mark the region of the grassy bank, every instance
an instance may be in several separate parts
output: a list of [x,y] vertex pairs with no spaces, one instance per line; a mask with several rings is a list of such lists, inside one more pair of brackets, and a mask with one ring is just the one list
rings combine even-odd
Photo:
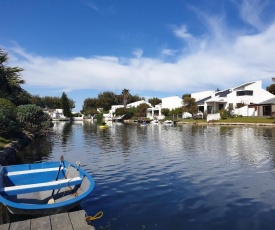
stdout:
[[[275,120],[274,118],[266,117],[234,117],[236,118],[232,118],[222,119],[217,121],[213,121],[213,122],[218,123],[262,123],[271,124],[275,124]],[[206,120],[200,119],[195,120],[193,119],[183,119],[179,122],[196,123],[207,123]]]

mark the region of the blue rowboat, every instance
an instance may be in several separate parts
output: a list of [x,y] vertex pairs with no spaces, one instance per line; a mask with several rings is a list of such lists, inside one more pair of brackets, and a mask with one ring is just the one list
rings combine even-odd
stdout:
[[7,207],[12,214],[23,214],[35,216],[39,216],[50,215],[65,212],[70,210],[81,203],[81,201],[91,193],[94,187],[94,179],[77,164],[73,164],[65,160],[61,160],[60,162],[49,162],[30,164],[25,164],[0,167],[0,202]]

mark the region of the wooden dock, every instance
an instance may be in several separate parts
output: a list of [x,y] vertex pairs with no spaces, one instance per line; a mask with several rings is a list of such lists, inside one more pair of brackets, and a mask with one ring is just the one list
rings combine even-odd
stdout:
[[95,228],[91,225],[87,224],[86,219],[85,221],[86,213],[83,209],[78,211],[70,212],[66,213],[62,213],[54,215],[42,217],[21,221],[9,223],[1,225],[0,226],[0,230],[36,230],[40,229],[47,230],[65,230],[63,229],[72,230],[95,230]]

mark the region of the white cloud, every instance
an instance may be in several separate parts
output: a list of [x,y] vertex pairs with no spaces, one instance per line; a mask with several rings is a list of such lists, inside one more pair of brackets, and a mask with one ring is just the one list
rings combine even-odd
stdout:
[[137,58],[138,58],[138,59],[142,57],[143,53],[143,50],[141,49],[137,49],[133,51],[133,55]]
[[[271,81],[270,77],[274,75],[275,71],[274,63],[275,57],[275,23],[268,25],[256,34],[245,33],[245,29],[240,33],[237,31],[229,30],[224,22],[224,16],[217,17],[201,14],[208,32],[200,37],[196,37],[187,31],[187,27],[185,25],[174,28],[173,32],[178,38],[190,41],[182,46],[182,52],[167,48],[162,50],[162,55],[170,56],[177,55],[174,63],[167,62],[159,58],[149,58],[143,57],[143,50],[139,49],[133,50],[134,57],[97,56],[89,58],[77,57],[69,59],[64,59],[53,57],[44,57],[31,54],[18,47],[8,52],[12,57],[10,64],[24,68],[23,77],[26,81],[28,86],[37,87],[47,87],[59,89],[77,90],[84,89],[116,90],[120,90],[124,88],[130,89],[132,92],[146,90],[175,93],[176,92],[186,93],[219,88],[223,89],[236,86],[248,81],[259,80]],[[256,25],[258,20],[249,18],[242,13],[245,19]],[[245,12],[244,8],[248,8],[242,5],[242,11]],[[244,0],[244,5],[249,1]],[[253,0],[253,4],[258,2]]]
[[164,55],[167,56],[172,56],[177,55],[175,54],[179,51],[172,49],[164,49],[160,52]]
[[192,35],[191,34],[187,32],[187,28],[186,25],[181,25],[183,26],[177,27],[175,25],[174,30],[174,32],[177,37],[184,39],[188,39],[192,38]]
[[243,0],[241,5],[239,6],[240,8],[240,14],[243,20],[248,23],[254,27],[259,30],[263,30],[265,27],[265,26],[261,19],[261,15],[263,12],[263,10],[272,2],[269,0]]

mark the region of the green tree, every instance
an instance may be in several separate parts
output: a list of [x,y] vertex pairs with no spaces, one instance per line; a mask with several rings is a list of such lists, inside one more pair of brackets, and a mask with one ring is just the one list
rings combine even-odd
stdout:
[[86,115],[93,115],[97,113],[97,111],[96,107],[98,99],[96,98],[86,98],[84,101],[82,108],[82,111],[81,112]]
[[50,116],[42,111],[41,107],[34,105],[31,104],[27,105],[21,105],[17,107],[17,114],[16,112],[17,119],[20,123],[22,128],[27,131],[35,135],[35,136],[44,135],[49,132],[50,129],[51,131],[52,124]]
[[8,54],[6,53],[1,49],[0,50],[0,98],[5,98],[17,105],[30,103],[30,98],[31,98],[30,94],[26,91],[22,89],[20,85],[25,83],[25,82],[21,77],[20,72],[24,71],[22,70],[24,69],[17,67],[11,67],[7,66],[8,58]]
[[271,84],[271,85],[266,87],[266,90],[271,93],[275,95],[275,84]]
[[152,106],[155,106],[161,103],[162,101],[162,100],[156,97],[154,97],[150,99],[149,98],[148,102],[151,103]]
[[128,100],[130,96],[130,93],[128,89],[123,89],[121,95],[122,93],[123,99],[123,104],[125,108],[126,108]]
[[116,96],[113,92],[107,91],[106,92],[100,93],[98,96],[97,102],[96,105],[97,108],[103,108],[104,111],[108,111],[110,110],[112,105],[114,105],[116,100]]
[[134,107],[128,108],[124,108],[124,107],[122,108],[117,108],[115,112],[116,115],[119,116],[124,115],[128,115],[128,117],[132,117],[135,113],[136,112],[136,108]]
[[61,109],[63,109],[63,112],[64,116],[68,117],[72,117],[72,115],[71,111],[69,98],[67,96],[65,92],[63,92],[61,98]]
[[162,108],[161,111],[162,115],[164,115],[166,117],[169,115],[170,111],[168,108]]
[[143,97],[141,97],[137,95],[131,95],[130,93],[129,97],[128,102],[131,103],[143,100],[145,100],[145,98]]
[[146,117],[147,113],[147,108],[151,107],[148,105],[149,104],[144,103],[140,104],[138,107],[137,105],[136,111],[134,115],[136,117]]
[[184,97],[183,102],[183,112],[188,112],[192,114],[193,115],[198,112],[198,107],[195,101],[195,98],[189,97]]
[[182,99],[184,99],[186,97],[191,97],[191,94],[183,94]]
[[170,115],[178,116],[183,114],[181,113],[183,112],[181,106],[180,108],[176,108],[171,110],[169,114]]
[[9,138],[18,136],[21,132],[21,128],[19,123],[16,118],[15,114],[16,106],[10,101],[6,99],[2,98],[0,98],[0,136],[5,138]]

